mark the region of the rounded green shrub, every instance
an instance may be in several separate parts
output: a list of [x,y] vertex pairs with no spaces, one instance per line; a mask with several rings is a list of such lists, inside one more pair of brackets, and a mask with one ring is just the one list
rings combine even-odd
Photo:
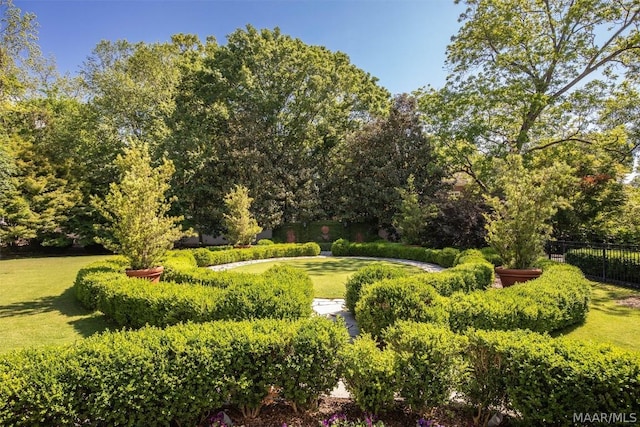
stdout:
[[407,404],[414,410],[425,411],[447,402],[454,391],[458,390],[466,368],[462,358],[467,342],[466,337],[454,333],[445,326],[437,326],[426,323],[399,321],[384,332],[384,340],[387,344],[387,348],[395,353],[395,367],[397,391]]
[[355,402],[364,412],[376,414],[381,412],[393,404],[396,385],[395,355],[392,351],[379,349],[376,342],[370,336],[365,334],[358,337],[351,345],[344,347],[340,355],[345,385]]
[[260,246],[264,246],[276,244],[271,240],[269,239],[261,239],[257,241],[257,245]]
[[490,405],[507,404],[507,409],[520,414],[522,421],[530,425],[548,425],[569,426],[581,423],[574,418],[574,414],[640,414],[640,354],[615,349],[609,346],[556,338],[524,331],[472,331],[467,334],[470,343],[466,352],[471,374],[463,391],[471,403],[477,406],[481,413],[487,414]]
[[448,324],[448,313],[446,309],[446,298],[442,297],[433,287],[424,283],[417,275],[394,279],[387,279],[377,282],[365,287],[355,308],[355,313],[360,329],[376,337],[380,337],[383,330],[398,320],[412,320],[420,322],[429,322],[443,324]]
[[355,312],[355,306],[359,299],[361,291],[364,285],[370,284],[385,279],[409,276],[409,273],[405,269],[387,264],[381,263],[372,263],[358,270],[357,272],[350,276],[346,283],[345,304],[348,310],[353,313]]

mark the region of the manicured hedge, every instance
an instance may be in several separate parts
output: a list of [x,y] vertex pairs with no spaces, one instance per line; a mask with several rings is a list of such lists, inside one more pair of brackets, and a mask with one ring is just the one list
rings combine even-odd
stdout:
[[345,305],[350,312],[355,313],[355,306],[360,297],[360,293],[363,286],[369,284],[385,279],[404,277],[409,275],[408,271],[400,267],[382,263],[372,263],[360,269],[355,273],[349,277],[346,283]]
[[0,426],[118,425],[138,426],[197,425],[205,415],[227,404],[234,405],[245,413],[255,415],[270,392],[275,392],[300,409],[314,404],[319,395],[329,392],[337,384],[340,374],[339,355],[349,338],[343,325],[320,317],[295,322],[268,320],[245,322],[220,322],[174,326],[163,330],[148,328],[137,331],[110,333],[89,338],[70,346],[14,352],[0,356]]
[[[607,260],[605,273],[608,278],[637,284],[640,288],[640,253],[627,252],[623,252],[619,250],[606,250],[606,254]],[[602,249],[570,249],[565,254],[565,262],[578,267],[582,270],[584,274],[597,277],[603,277],[604,261]]]
[[209,248],[200,248],[192,250],[191,249],[199,267],[203,267],[251,260],[272,258],[285,257],[310,256],[317,256],[320,252],[320,246],[315,242],[300,244],[271,244],[255,246],[249,248],[216,250],[212,250]]
[[536,280],[503,289],[491,289],[465,293],[462,287],[465,283],[484,283],[473,279],[475,270],[476,277],[487,277],[482,263],[473,263],[472,258],[447,272],[415,275],[409,278],[391,279],[364,286],[355,310],[356,317],[362,330],[378,337],[383,329],[399,320],[447,322],[454,331],[463,331],[469,328],[509,330],[518,329],[528,329],[539,332],[555,331],[584,321],[587,314],[591,288],[588,282],[577,268],[567,265],[547,264],[542,276]]
[[463,390],[469,401],[478,407],[485,417],[489,417],[488,405],[507,405],[506,409],[520,414],[526,425],[542,425],[569,426],[582,424],[573,419],[574,414],[626,414],[628,421],[631,414],[640,415],[640,355],[606,346],[551,337],[523,331],[473,331],[468,334],[469,345],[465,353],[470,369],[469,380]]
[[166,258],[166,276],[173,280],[156,284],[138,279],[125,277],[124,272],[126,262],[117,257],[105,262],[93,263],[79,271],[75,284],[76,294],[81,303],[89,309],[98,309],[121,326],[137,328],[146,325],[161,327],[187,321],[202,322],[217,320],[238,320],[264,318],[295,319],[310,316],[312,311],[313,286],[306,272],[287,266],[275,266],[259,275],[225,272],[216,272],[196,267],[193,257],[188,251],[175,251]]
[[[495,280],[493,266],[485,260],[478,251],[465,251],[457,254],[455,260],[458,264],[454,267],[442,272],[417,274],[412,281],[412,286],[434,288],[440,295],[448,296],[456,292],[470,292],[480,289],[487,289]],[[346,286],[345,305],[352,313],[356,313],[356,306],[363,293],[363,289],[367,288],[372,284],[383,279],[405,277],[409,275],[406,271],[393,266],[381,264],[372,264],[361,269],[348,279]],[[377,298],[369,295],[368,298]],[[381,312],[380,316],[387,315]]]
[[588,312],[591,288],[588,282],[577,268],[566,265],[551,264],[545,268],[541,277],[535,280],[503,289],[493,289],[465,294],[453,294],[449,301],[449,319],[452,329],[462,331],[468,328],[507,330],[524,329],[539,332],[550,332],[583,322]]
[[365,334],[357,338],[352,345],[345,347],[342,356],[345,385],[360,408],[366,412],[379,413],[393,404],[396,396],[403,398],[404,403],[413,410],[426,411],[449,400],[451,394],[461,382],[463,366],[461,356],[466,344],[465,337],[455,334],[448,329],[424,323],[400,322],[385,332],[387,347],[381,350],[374,339]]
[[362,256],[388,258],[405,259],[429,263],[436,263],[445,268],[452,267],[459,252],[456,248],[432,249],[428,249],[416,246],[408,246],[398,243],[381,242],[369,243],[352,243],[344,239],[339,239],[333,243],[331,249],[333,256]]

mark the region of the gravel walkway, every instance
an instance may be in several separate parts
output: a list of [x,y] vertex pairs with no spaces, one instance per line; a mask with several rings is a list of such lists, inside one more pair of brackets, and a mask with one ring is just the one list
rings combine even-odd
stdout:
[[445,269],[435,264],[426,263],[410,260],[387,258],[365,257],[356,256],[352,257],[335,257],[329,252],[321,252],[319,256],[284,257],[244,261],[218,265],[207,267],[210,269],[216,271],[223,271],[246,265],[276,261],[296,259],[332,258],[353,258],[377,261],[386,261],[394,263],[399,263],[413,266],[429,272],[438,272]]

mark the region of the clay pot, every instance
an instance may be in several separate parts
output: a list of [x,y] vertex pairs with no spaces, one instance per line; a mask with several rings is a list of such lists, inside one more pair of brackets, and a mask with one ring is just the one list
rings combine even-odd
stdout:
[[501,267],[496,267],[495,270],[496,274],[499,276],[503,287],[507,287],[511,286],[516,283],[522,283],[539,277],[542,273],[542,269],[508,269]]
[[162,274],[164,270],[163,266],[146,269],[137,270],[127,269],[125,274],[129,277],[132,277],[145,279],[149,280],[153,283],[158,283]]

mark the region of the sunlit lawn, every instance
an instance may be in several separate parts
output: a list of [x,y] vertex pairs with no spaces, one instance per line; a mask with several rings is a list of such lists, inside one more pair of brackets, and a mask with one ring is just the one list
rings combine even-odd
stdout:
[[[109,328],[107,321],[101,313],[91,313],[81,307],[75,298],[72,287],[77,272],[82,266],[105,257],[100,256],[80,257],[31,258],[14,260],[0,260],[0,353],[11,349],[72,342]],[[593,283],[593,297],[586,323],[563,332],[566,336],[578,339],[609,343],[628,349],[640,351],[640,309],[633,309],[619,305],[615,302],[630,296],[640,297],[640,291],[609,285]],[[236,268],[232,270],[255,273],[263,272],[274,264],[285,263],[306,270],[314,283],[315,297],[330,298],[343,298],[345,289],[345,282],[349,276],[372,261],[352,258],[306,258],[259,263]],[[421,272],[416,267],[393,263],[414,272]]]
[[[247,265],[235,268],[232,271],[255,273],[259,273],[263,272],[274,265],[283,263],[303,269],[309,274],[314,286],[314,296],[317,298],[343,298],[345,291],[345,284],[349,276],[358,270],[375,261],[345,257],[343,258],[308,258],[266,262]],[[394,263],[389,263],[417,273],[422,271],[421,269],[404,264]]]
[[616,301],[632,296],[640,297],[640,291],[628,289],[621,287],[593,282],[592,300],[586,322],[582,325],[565,331],[565,335],[572,338],[597,342],[609,343],[623,348],[640,351],[640,309],[635,309],[617,304]]
[[107,324],[104,317],[98,313],[93,314],[82,308],[75,298],[72,287],[77,271],[86,264],[104,258],[103,256],[30,258],[11,260],[0,260],[0,352],[23,347],[65,343],[80,339],[107,328]]

